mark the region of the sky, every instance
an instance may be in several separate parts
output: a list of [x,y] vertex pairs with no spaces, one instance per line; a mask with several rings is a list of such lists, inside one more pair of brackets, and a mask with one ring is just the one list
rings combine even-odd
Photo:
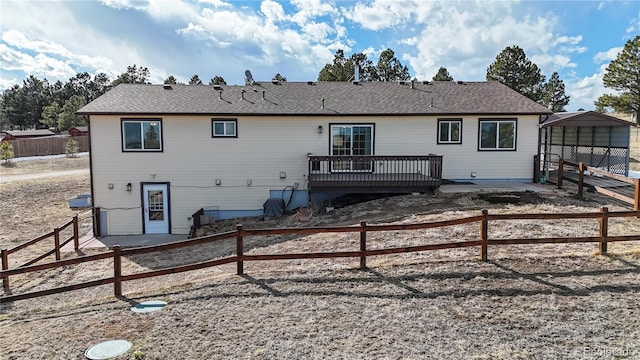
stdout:
[[412,78],[430,80],[441,66],[445,66],[456,81],[485,81],[487,68],[506,46],[520,46],[548,79],[554,71],[558,72],[571,99],[567,110],[594,109],[593,103],[600,95],[614,92],[604,87],[602,80],[606,67],[622,49],[625,43],[640,33],[640,0],[564,1],[508,1],[344,0],[236,1],[212,0],[168,0],[152,1],[136,0],[14,1],[0,0],[0,89],[6,89],[32,75],[53,82],[60,80],[64,82],[79,72],[105,73],[113,80],[130,65],[148,67],[151,83],[162,83],[170,74],[185,83],[196,73],[206,85],[213,76],[222,76],[228,84],[244,84],[245,70],[250,70],[255,81],[270,81],[277,72],[293,82],[315,80],[323,66],[332,61],[337,50],[342,48],[346,55],[363,52],[375,63],[383,50],[391,48],[401,63],[408,66]]

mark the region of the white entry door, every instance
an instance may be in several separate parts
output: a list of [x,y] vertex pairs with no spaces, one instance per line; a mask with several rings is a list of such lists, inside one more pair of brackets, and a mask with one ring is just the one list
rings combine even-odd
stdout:
[[168,184],[143,184],[143,188],[144,226],[145,224],[144,231],[147,234],[169,234],[169,209]]

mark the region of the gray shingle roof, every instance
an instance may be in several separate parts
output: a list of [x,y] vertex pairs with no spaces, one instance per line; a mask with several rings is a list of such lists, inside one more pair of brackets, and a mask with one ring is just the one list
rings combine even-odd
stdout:
[[218,115],[390,115],[501,114],[551,114],[549,110],[498,82],[431,82],[427,83],[415,82],[412,89],[411,82],[403,84],[392,82],[362,82],[356,85],[349,82],[287,82],[279,84],[268,82],[245,86],[222,86],[220,91],[206,85],[172,85],[168,90],[164,85],[121,84],[79,110],[78,114],[195,114]]

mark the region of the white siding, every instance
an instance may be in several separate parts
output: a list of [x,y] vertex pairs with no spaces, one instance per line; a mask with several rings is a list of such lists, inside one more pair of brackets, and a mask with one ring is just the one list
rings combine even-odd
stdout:
[[[122,152],[120,116],[95,116],[91,117],[91,146],[94,205],[108,212],[108,227],[110,235],[142,233],[141,182],[170,182],[171,233],[187,234],[190,223],[188,217],[201,207],[218,206],[220,210],[259,210],[271,191],[298,184],[300,189],[306,189],[307,153],[326,155],[329,150],[330,123],[375,123],[375,155],[422,155],[431,153],[444,155],[443,177],[449,179],[470,179],[470,172],[477,172],[477,179],[507,179],[530,180],[532,175],[532,158],[537,153],[538,139],[538,116],[518,116],[517,137],[517,151],[478,151],[478,116],[463,116],[462,145],[437,145],[437,117],[336,117],[332,118],[312,117],[238,117],[238,138],[212,138],[211,116],[144,116],[162,118],[163,152]],[[126,183],[132,183],[134,191],[126,192]],[[318,125],[323,125],[324,133],[318,134]],[[221,179],[221,186],[215,186],[215,179]],[[280,178],[281,171],[286,173],[285,180]]]

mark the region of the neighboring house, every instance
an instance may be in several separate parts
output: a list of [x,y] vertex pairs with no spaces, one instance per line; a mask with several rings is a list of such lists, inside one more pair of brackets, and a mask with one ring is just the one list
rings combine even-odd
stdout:
[[306,206],[310,195],[351,192],[403,192],[426,191],[438,186],[441,178],[452,180],[499,180],[532,181],[534,156],[539,153],[539,127],[541,116],[552,114],[547,109],[497,82],[284,82],[268,82],[245,86],[145,85],[121,84],[79,110],[78,114],[89,115],[92,200],[102,215],[93,225],[103,235],[154,233],[188,234],[192,214],[201,208],[210,209],[219,218],[261,215],[266,199],[293,196],[293,206]]
[[57,135],[49,130],[43,129],[38,130],[10,130],[6,131],[6,135],[4,136],[3,140],[12,140],[26,138],[31,138],[51,136]]
[[77,126],[69,129],[68,132],[71,137],[85,136],[88,135],[88,126]]
[[586,165],[603,169],[617,174],[628,175],[630,155],[630,128],[638,125],[632,122],[621,119],[617,117],[592,111],[581,111],[579,112],[570,112],[556,113],[544,118],[541,124],[541,153],[543,164],[543,172],[548,173],[553,164],[557,163],[559,158],[575,162],[582,162]]

